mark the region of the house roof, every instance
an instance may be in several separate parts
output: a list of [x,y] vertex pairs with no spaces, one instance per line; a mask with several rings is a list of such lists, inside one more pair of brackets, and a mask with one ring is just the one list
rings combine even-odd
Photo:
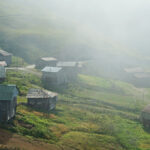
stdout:
[[140,73],[144,72],[143,68],[139,67],[135,67],[131,68],[125,68],[124,71],[128,73]]
[[56,94],[58,93],[56,93],[49,91],[41,89],[36,89],[32,88],[30,89],[29,90],[27,96],[27,98],[44,98],[42,99],[47,98],[52,98],[58,95]]
[[13,96],[17,96],[18,95],[18,91],[16,87],[16,85],[0,85],[0,101],[3,100],[12,100]]
[[46,61],[56,61],[57,59],[53,57],[42,57],[41,60]]
[[135,77],[138,78],[150,78],[150,73],[138,73],[134,74]]
[[60,67],[47,67],[49,66],[45,67],[46,68],[42,69],[42,72],[51,72],[55,73],[60,71],[62,68]]
[[77,62],[58,62],[57,65],[57,67],[73,67],[77,66]]
[[2,66],[0,66],[0,78],[5,78],[6,74],[5,68]]
[[0,50],[0,55],[5,56],[7,56],[12,55],[12,54],[5,51],[1,49]]
[[6,61],[0,61],[0,66],[2,66],[6,67],[7,65]]

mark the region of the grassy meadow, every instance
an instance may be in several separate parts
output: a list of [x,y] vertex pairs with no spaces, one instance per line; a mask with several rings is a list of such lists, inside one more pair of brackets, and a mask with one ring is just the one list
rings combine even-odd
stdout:
[[[143,126],[140,122],[140,113],[144,106],[149,103],[149,89],[139,89],[129,84],[120,81],[110,80],[106,80],[102,78],[95,77],[84,75],[79,75],[77,82],[70,84],[67,88],[62,90],[58,89],[59,93],[59,100],[56,109],[49,114],[37,111],[25,106],[18,106],[17,110],[17,114],[15,120],[10,124],[3,126],[2,127],[12,132],[17,134],[22,135],[32,140],[38,140],[55,145],[57,145],[59,149],[72,150],[70,149],[83,150],[150,150],[150,134],[144,130]],[[18,102],[27,102],[25,95],[29,87],[37,87],[41,86],[40,78],[34,76],[30,74],[22,74],[11,71],[7,73],[7,82],[17,84],[20,88],[21,94],[18,98]]]

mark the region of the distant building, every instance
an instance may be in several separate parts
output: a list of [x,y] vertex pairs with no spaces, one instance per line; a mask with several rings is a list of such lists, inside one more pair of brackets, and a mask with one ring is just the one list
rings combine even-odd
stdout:
[[143,68],[139,67],[134,67],[130,68],[125,68],[124,71],[128,73],[140,73],[144,72]]
[[6,76],[6,72],[5,67],[1,66],[0,67],[0,82],[5,80]]
[[5,61],[6,62],[8,66],[12,63],[12,54],[0,49],[0,61]]
[[37,61],[36,66],[37,69],[41,69],[47,66],[52,67],[56,67],[57,61],[57,59],[52,57],[43,57],[41,58]]
[[64,70],[60,67],[44,67],[46,68],[42,69],[42,81],[44,85],[45,89],[46,88],[57,85],[63,84],[68,82],[68,80],[64,72]]
[[15,85],[0,85],[0,122],[6,122],[13,118],[14,117],[16,113],[17,99],[18,91]]
[[146,106],[143,110],[141,114],[141,120],[144,126],[148,128],[150,128],[150,104]]
[[65,62],[61,61],[63,62],[59,62],[57,63],[57,67],[71,68],[76,67],[78,66],[78,62],[66,62],[68,61]]
[[57,100],[57,95],[56,93],[45,90],[39,89],[30,89],[28,92],[27,98],[28,100],[28,105],[32,107],[33,108],[41,110],[46,112],[50,112],[51,110],[55,109]]
[[79,70],[79,66],[78,62],[58,62],[57,65],[57,67],[62,67],[63,69],[68,82],[70,82],[76,79],[77,77],[78,72]]
[[7,65],[6,61],[0,61],[0,66],[7,67]]

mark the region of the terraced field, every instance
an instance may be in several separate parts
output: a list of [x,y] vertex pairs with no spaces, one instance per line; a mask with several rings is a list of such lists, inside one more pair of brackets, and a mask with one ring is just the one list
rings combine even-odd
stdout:
[[[56,110],[49,114],[45,114],[32,109],[25,106],[19,106],[17,110],[17,114],[15,120],[7,126],[1,125],[6,130],[14,134],[27,139],[25,144],[34,143],[31,145],[35,146],[35,141],[42,142],[44,150],[51,149],[43,145],[50,144],[52,149],[69,150],[150,150],[150,136],[149,132],[145,130],[140,122],[140,113],[144,106],[150,103],[150,94],[149,89],[139,89],[129,84],[120,81],[110,80],[106,80],[102,78],[95,77],[84,75],[79,75],[78,82],[70,84],[67,88],[63,89],[57,89],[57,92],[59,92],[59,99]],[[19,102],[26,102],[26,99],[23,94],[19,99]],[[10,146],[9,145],[11,138],[4,145]],[[36,82],[32,82],[33,84],[41,85]],[[21,84],[18,77],[17,82]],[[25,147],[19,145],[20,149]],[[33,80],[27,82],[31,82]]]

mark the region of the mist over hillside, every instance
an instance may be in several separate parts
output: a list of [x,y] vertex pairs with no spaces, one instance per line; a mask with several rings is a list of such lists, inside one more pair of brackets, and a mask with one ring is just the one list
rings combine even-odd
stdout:
[[[42,56],[53,56],[63,60],[98,60],[99,63],[111,64],[118,65],[118,63],[135,65],[138,61],[140,65],[144,61],[149,61],[148,52],[149,43],[148,40],[149,35],[147,31],[149,22],[147,17],[149,13],[148,7],[150,4],[149,2],[143,2],[140,0],[132,1],[129,6],[129,1],[121,2],[118,0],[113,1],[108,0],[104,2],[96,0],[92,1],[78,0],[70,0],[72,1],[64,0],[63,1],[57,0],[41,0],[37,1],[33,0],[6,0],[4,1],[0,0],[0,47],[17,55],[23,57],[26,61],[34,63],[36,59]],[[143,13],[142,10],[146,10]]]

